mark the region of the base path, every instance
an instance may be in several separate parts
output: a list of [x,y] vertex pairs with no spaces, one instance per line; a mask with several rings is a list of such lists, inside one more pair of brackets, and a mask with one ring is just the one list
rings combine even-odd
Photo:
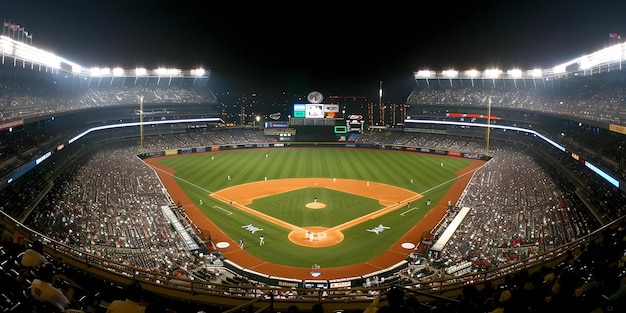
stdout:
[[[231,187],[212,193],[211,196],[228,204],[270,221],[292,231],[288,237],[291,241],[299,245],[309,247],[325,247],[339,244],[343,239],[342,230],[383,215],[405,206],[407,202],[415,201],[423,197],[415,192],[390,185],[359,180],[330,178],[291,178],[247,183]],[[296,190],[303,188],[327,188],[368,198],[377,199],[384,208],[331,228],[315,227],[299,227],[251,209],[247,206],[255,199]],[[320,202],[315,201],[305,205],[311,209],[320,209],[326,206]],[[311,240],[308,233],[324,235],[324,240]]]
[[[210,234],[212,242],[229,242],[230,246],[218,249],[226,258],[242,267],[272,276],[305,280],[309,279],[328,280],[350,277],[357,277],[387,268],[403,261],[412,250],[407,250],[401,244],[421,240],[414,235],[430,231],[446,212],[448,206],[447,202],[456,203],[471,178],[473,172],[486,162],[476,160],[469,166],[457,172],[458,178],[454,181],[445,195],[419,222],[384,253],[373,259],[363,263],[347,266],[323,269],[319,276],[311,277],[311,268],[299,268],[270,263],[255,257],[244,249],[240,249],[237,242],[229,237],[206,216],[184,192],[174,177],[172,169],[158,163],[158,158],[151,158],[144,161],[155,169],[160,178],[174,202],[179,204],[184,208],[188,215],[203,232]],[[373,182],[342,180],[341,186],[326,187],[356,194],[367,192],[367,197],[379,199],[380,203],[387,207],[382,210],[393,210],[404,206],[406,202],[421,198],[423,196],[404,189]],[[306,238],[306,230],[317,233],[325,231],[327,236],[324,241],[332,245],[344,240],[340,230],[350,225],[340,225],[334,228],[337,232],[329,232],[329,229],[294,227],[290,239],[297,244],[309,246],[311,242]],[[267,190],[258,191],[244,194],[237,194],[237,186],[219,191],[217,197],[226,202],[236,199],[234,204],[243,207],[254,199],[268,194]],[[340,179],[290,179],[283,181],[293,185],[292,189],[314,186],[322,187],[322,184],[337,184]],[[397,189],[393,192],[401,192],[391,196],[369,192],[383,186],[387,186]],[[357,190],[341,190],[354,183],[358,186]],[[275,187],[280,189],[274,193],[285,192],[285,186]],[[374,186],[378,187],[367,190],[367,185]],[[389,213],[378,211],[372,214],[384,214]],[[275,180],[257,183],[266,184]],[[398,201],[404,201],[404,204],[397,205]],[[360,222],[358,218],[350,222]],[[252,191],[256,188],[247,188]],[[368,215],[362,218],[369,219]]]

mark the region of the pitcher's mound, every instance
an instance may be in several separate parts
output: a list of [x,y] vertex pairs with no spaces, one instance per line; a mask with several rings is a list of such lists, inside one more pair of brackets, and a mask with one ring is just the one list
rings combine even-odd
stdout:
[[321,209],[326,207],[327,206],[323,203],[317,202],[311,202],[306,204],[306,207],[312,209]]

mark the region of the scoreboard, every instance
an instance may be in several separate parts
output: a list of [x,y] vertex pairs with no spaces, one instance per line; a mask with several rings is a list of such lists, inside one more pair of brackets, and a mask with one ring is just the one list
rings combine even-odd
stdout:
[[362,114],[345,114],[346,107],[336,103],[323,103],[324,96],[319,92],[313,91],[306,96],[307,103],[297,103],[293,104],[293,114],[289,121],[289,127],[295,129],[295,141],[346,141],[346,138],[352,133],[359,133],[363,131],[364,120]]

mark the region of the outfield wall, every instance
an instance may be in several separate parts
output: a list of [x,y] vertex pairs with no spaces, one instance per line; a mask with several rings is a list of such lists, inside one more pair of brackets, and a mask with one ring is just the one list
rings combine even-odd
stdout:
[[362,148],[388,150],[405,151],[410,151],[414,152],[474,159],[487,161],[492,158],[486,155],[452,150],[433,149],[424,147],[405,146],[399,145],[377,144],[336,143],[332,142],[291,142],[287,143],[252,143],[208,146],[185,148],[156,151],[142,153],[137,156],[143,159],[157,157],[195,153],[213,152],[254,148],[305,147],[325,147]]

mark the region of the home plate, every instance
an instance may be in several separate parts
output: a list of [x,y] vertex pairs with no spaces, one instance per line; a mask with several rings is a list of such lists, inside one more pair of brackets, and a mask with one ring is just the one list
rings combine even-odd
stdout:
[[404,244],[403,242],[401,246],[406,249],[413,249],[415,248],[415,244],[409,242],[405,242]]
[[216,245],[217,248],[225,248],[229,247],[230,244],[227,242],[218,242]]

